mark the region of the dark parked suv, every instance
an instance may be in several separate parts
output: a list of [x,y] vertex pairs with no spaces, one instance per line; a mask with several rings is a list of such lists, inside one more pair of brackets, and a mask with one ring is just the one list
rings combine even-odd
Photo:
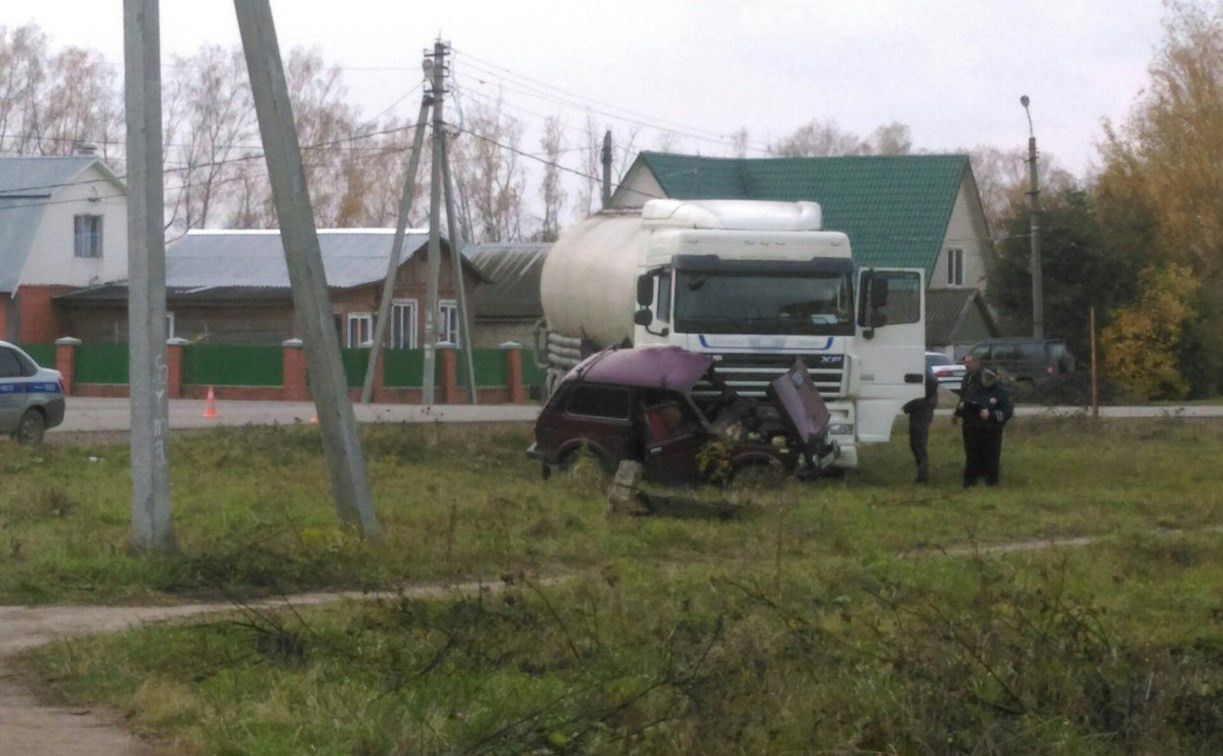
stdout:
[[1039,339],[1030,337],[986,338],[974,345],[967,353],[976,356],[982,366],[994,369],[1004,373],[1013,381],[1039,384],[1058,374],[1072,372],[1074,368],[1074,359],[1062,339]]

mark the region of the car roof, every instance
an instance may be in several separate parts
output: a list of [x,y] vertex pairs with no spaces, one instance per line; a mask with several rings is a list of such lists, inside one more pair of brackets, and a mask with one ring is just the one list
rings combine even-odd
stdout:
[[991,337],[982,339],[974,344],[986,344],[1009,343],[1028,343],[1033,342],[1056,343],[1064,343],[1065,339],[1055,338],[1017,337]]
[[634,386],[666,388],[687,393],[701,379],[713,364],[714,360],[710,355],[694,353],[675,346],[605,350],[589,357],[573,368],[565,380],[577,380]]

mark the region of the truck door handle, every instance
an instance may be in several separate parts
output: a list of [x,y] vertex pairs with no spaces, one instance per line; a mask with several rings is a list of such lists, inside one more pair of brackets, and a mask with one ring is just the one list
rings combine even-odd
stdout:
[[924,382],[924,374],[906,373],[904,379],[906,383],[915,384]]

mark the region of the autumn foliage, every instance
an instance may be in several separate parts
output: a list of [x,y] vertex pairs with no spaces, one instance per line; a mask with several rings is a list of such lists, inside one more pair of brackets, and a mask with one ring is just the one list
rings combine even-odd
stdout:
[[1184,327],[1198,315],[1189,304],[1200,284],[1187,265],[1170,264],[1162,267],[1145,269],[1141,276],[1143,293],[1136,303],[1113,311],[1111,322],[1102,335],[1106,369],[1113,380],[1137,395],[1151,398],[1182,399],[1189,393],[1190,388],[1178,369],[1178,354]]

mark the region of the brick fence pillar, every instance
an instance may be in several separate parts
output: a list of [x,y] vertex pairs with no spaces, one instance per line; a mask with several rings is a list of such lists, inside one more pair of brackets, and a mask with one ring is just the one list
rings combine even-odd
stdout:
[[509,389],[509,402],[514,403],[522,403],[526,401],[526,392],[523,384],[522,367],[522,345],[516,342],[510,341],[499,345],[500,349],[504,350],[506,357],[507,380]]
[[55,342],[56,348],[56,368],[61,374],[64,395],[72,395],[74,383],[75,359],[76,349],[82,344],[81,340],[71,337],[58,338]]
[[449,404],[455,404],[460,403],[460,397],[457,376],[457,348],[455,344],[448,342],[439,342],[436,347],[441,357],[441,365],[442,403]]
[[307,401],[311,398],[307,380],[306,358],[302,340],[297,338],[282,341],[283,359],[282,384],[282,399],[288,401]]
[[172,399],[181,398],[183,385],[182,374],[183,354],[184,346],[189,343],[186,339],[180,338],[167,339],[166,355],[167,375],[167,396]]

